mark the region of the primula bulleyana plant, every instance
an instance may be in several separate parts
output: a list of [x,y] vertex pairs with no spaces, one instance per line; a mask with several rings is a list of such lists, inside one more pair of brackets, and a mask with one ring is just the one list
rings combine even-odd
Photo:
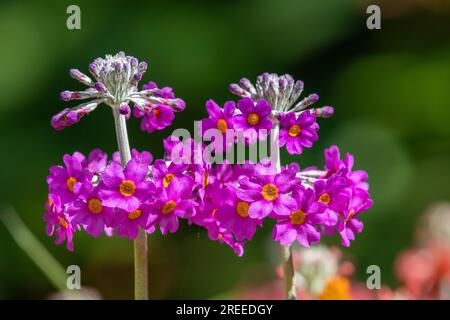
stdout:
[[[358,216],[371,206],[366,172],[353,170],[353,155],[347,154],[342,158],[336,145],[325,150],[325,166],[322,170],[314,167],[302,169],[296,162],[282,167],[278,161],[271,162],[232,164],[226,161],[220,164],[193,160],[196,154],[202,154],[208,146],[193,139],[181,141],[173,135],[163,141],[167,158],[154,160],[150,152],[132,150],[128,161],[122,161],[124,152],[120,121],[116,121],[119,149],[108,162],[108,155],[96,148],[86,157],[79,152],[64,156],[64,166],[52,166],[48,177],[49,197],[45,217],[48,235],[56,234],[56,243],[66,242],[68,250],[73,250],[73,235],[82,230],[97,238],[102,233],[135,239],[140,229],[150,234],[159,229],[164,235],[178,231],[180,219],[207,228],[209,238],[229,245],[238,256],[243,255],[245,241],[252,239],[258,227],[262,226],[265,219],[274,219],[273,239],[285,247],[297,242],[306,247],[319,242],[322,234],[339,233],[346,247],[364,227]],[[219,153],[228,151],[240,137],[248,145],[267,139],[268,135],[278,135],[278,148],[285,147],[288,153],[298,155],[318,141],[318,118],[327,118],[333,115],[333,108],[328,106],[317,108],[310,107],[319,99],[317,93],[300,100],[304,82],[294,80],[290,75],[264,74],[258,77],[255,84],[242,78],[238,84],[230,84],[230,91],[241,99],[236,102],[228,101],[221,107],[211,99],[206,102],[207,118],[201,120],[202,136],[208,129],[216,129],[224,138],[214,152]],[[55,129],[60,130],[77,122],[102,103],[112,108],[116,120],[122,117],[123,122],[133,116],[141,119],[141,129],[150,132],[168,127],[174,119],[174,113],[185,109],[184,101],[176,98],[170,87],[159,88],[153,81],[139,88],[138,84],[148,64],[121,53],[96,59],[89,67],[92,78],[75,69],[69,71],[72,77],[89,87],[83,91],[65,91],[60,94],[63,101],[91,99],[77,107],[65,109],[53,117],[51,123]],[[238,132],[238,136],[227,135],[230,130]],[[267,170],[268,166],[276,166],[276,172]]]

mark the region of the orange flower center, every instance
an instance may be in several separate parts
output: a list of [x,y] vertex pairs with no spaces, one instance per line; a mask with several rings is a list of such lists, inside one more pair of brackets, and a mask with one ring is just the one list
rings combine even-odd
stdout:
[[158,117],[160,113],[160,109],[159,108],[155,108],[153,109],[153,113],[156,119],[157,117],[158,119]]
[[172,200],[171,200],[164,204],[164,205],[161,210],[162,214],[167,214],[173,212],[176,206],[176,203]]
[[94,214],[100,214],[102,211],[102,203],[100,199],[96,198],[91,198],[90,200],[89,198],[87,205],[90,212]]
[[76,178],[75,178],[71,176],[66,180],[66,185],[68,189],[72,192],[73,192],[74,186],[77,182]]
[[298,136],[300,134],[301,130],[300,126],[296,125],[292,125],[292,127],[291,125],[288,131],[289,132],[289,136],[294,137]]
[[142,211],[140,210],[135,210],[131,212],[130,212],[127,217],[129,218],[127,219],[134,220],[138,218],[142,215]]
[[120,185],[119,190],[120,188],[120,193],[124,196],[132,196],[135,192],[135,185],[133,181],[131,180],[125,180],[121,182]]
[[59,221],[62,227],[66,229],[68,228],[68,223],[63,217],[59,216],[58,219],[59,217]]
[[207,172],[205,172],[203,182],[203,188],[205,189],[209,182],[209,173]]
[[248,124],[252,125],[253,126],[257,125],[259,123],[260,119],[258,114],[256,113],[250,113],[249,115],[248,113],[247,120]]
[[330,195],[327,193],[323,193],[325,194],[321,194],[318,201],[327,205],[330,203],[331,199]]
[[168,187],[170,183],[175,177],[173,174],[169,173],[170,174],[166,174],[163,179],[163,185],[166,189]]
[[277,187],[273,184],[269,183],[269,184],[264,185],[261,192],[264,199],[270,201],[271,201],[275,200],[278,196],[279,191]]
[[226,120],[222,119],[219,119],[217,122],[217,129],[223,133],[224,135],[226,132],[226,131],[228,128]]
[[291,223],[295,225],[299,225],[303,223],[305,219],[305,213],[301,210],[296,210],[291,213],[290,216]]
[[236,207],[236,211],[239,216],[243,218],[247,218],[249,214],[248,215],[249,207],[249,203],[245,201],[241,201],[237,203]]

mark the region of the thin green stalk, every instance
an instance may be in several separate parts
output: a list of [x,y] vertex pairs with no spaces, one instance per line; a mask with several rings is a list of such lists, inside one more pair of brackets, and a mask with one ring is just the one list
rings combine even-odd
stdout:
[[[135,286],[135,300],[148,300],[148,259],[147,236],[145,230],[139,229],[138,235],[134,242],[134,260]],[[129,144],[125,116],[120,114],[119,108],[114,108],[113,111],[115,123],[115,128],[119,152],[120,154],[122,166],[125,166],[131,158],[131,154]]]
[[[281,246],[281,259],[283,267],[284,272],[285,288],[285,298],[288,300],[297,300],[296,293],[295,273],[293,260],[292,255],[292,250],[291,246]],[[276,147],[272,150],[275,152],[276,166],[277,173],[281,172],[281,165],[280,150],[278,142],[279,129],[279,125],[276,125],[272,132],[274,141],[271,143],[275,143]]]

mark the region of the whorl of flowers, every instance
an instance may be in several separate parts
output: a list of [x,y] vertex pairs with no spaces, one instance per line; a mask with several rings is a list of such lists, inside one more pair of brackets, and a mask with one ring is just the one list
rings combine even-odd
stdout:
[[[325,167],[300,169],[300,165],[296,163],[281,167],[276,173],[267,169],[276,165],[270,162],[232,164],[226,161],[220,164],[209,163],[203,156],[200,162],[192,159],[205,152],[206,145],[193,139],[180,142],[174,135],[163,141],[167,160],[154,160],[150,152],[133,150],[131,160],[122,168],[119,154],[114,154],[109,162],[107,154],[96,148],[86,157],[79,152],[64,156],[64,166],[52,166],[48,177],[49,197],[44,218],[48,235],[56,234],[56,243],[67,241],[67,248],[73,251],[73,235],[82,230],[95,237],[103,233],[135,239],[140,228],[151,234],[158,228],[164,234],[177,232],[180,220],[206,228],[210,239],[229,245],[237,255],[242,256],[245,242],[252,239],[256,231],[268,219],[274,220],[273,239],[285,247],[297,242],[305,247],[318,243],[322,234],[338,233],[346,247],[364,227],[358,217],[373,204],[368,193],[367,175],[365,171],[353,170],[353,156],[348,154],[342,159],[336,145],[325,150]],[[247,79],[242,79],[239,85],[231,85],[232,92],[244,98],[236,102],[228,101],[221,107],[212,100],[208,100],[206,107],[209,117],[202,120],[203,127],[217,129],[223,134],[233,128],[243,133],[249,143],[267,138],[261,131],[279,127],[279,146],[285,145],[289,153],[301,154],[304,147],[309,148],[318,139],[316,117],[329,117],[332,113],[332,108],[305,109],[317,100],[317,95],[311,95],[296,104],[304,86],[300,80],[296,82],[288,75],[262,74],[254,87]],[[142,118],[141,129],[150,132],[167,127],[173,119],[173,111],[184,110],[184,101],[175,98],[170,88],[159,89],[152,81],[139,92],[137,86],[147,65],[119,52],[118,55],[95,60],[89,68],[97,83],[78,71],[71,71],[72,76],[91,88],[81,92],[62,92],[63,100],[94,99],[89,103],[61,113],[52,119],[52,125],[57,129],[73,124],[102,102],[129,115],[129,101],[135,104],[134,114]],[[236,140],[224,142],[222,151],[226,151]],[[173,151],[181,144],[183,148]]]

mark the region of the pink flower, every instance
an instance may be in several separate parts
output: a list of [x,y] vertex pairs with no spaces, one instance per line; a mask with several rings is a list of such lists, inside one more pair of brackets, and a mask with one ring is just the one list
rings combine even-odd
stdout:
[[159,193],[156,199],[153,203],[144,205],[145,210],[148,210],[149,214],[149,228],[153,229],[158,225],[163,235],[167,234],[168,232],[173,233],[177,231],[179,226],[178,218],[190,218],[195,213],[194,208],[198,203],[188,198],[192,196],[192,185],[188,187],[172,183],[166,188],[158,189]]
[[67,214],[64,209],[64,206],[61,202],[59,197],[55,195],[50,194],[49,199],[47,205],[47,211],[42,219],[47,222],[46,227],[46,232],[48,236],[56,235],[55,243],[59,245],[66,241],[67,250],[72,251],[74,250],[73,239],[73,235],[78,227],[72,224],[71,218]]
[[171,162],[168,167],[164,160],[156,160],[152,168],[152,176],[154,180],[156,187],[161,188],[167,188],[171,183],[180,184],[182,189],[188,188],[192,188],[192,184],[193,182],[192,178],[185,174],[188,165],[182,164],[176,164]]
[[347,207],[342,212],[339,217],[337,228],[342,239],[342,245],[346,247],[350,247],[350,241],[355,239],[355,233],[361,233],[363,229],[363,223],[358,219],[358,215],[368,209],[372,206],[372,200],[371,200],[368,192],[362,189],[358,188],[352,189],[351,198],[349,202]]
[[323,213],[327,207],[323,204],[315,201],[315,197],[314,190],[309,188],[297,187],[293,193],[293,197],[296,202],[296,206],[290,214],[279,219],[273,230],[273,237],[275,241],[279,241],[281,245],[286,246],[291,245],[294,241],[298,241],[302,245],[306,247],[310,247],[311,243],[318,243],[320,239],[320,232],[316,225],[322,224],[326,221],[326,217]]
[[85,182],[81,188],[77,200],[74,201],[73,205],[69,207],[68,212],[72,218],[71,222],[74,224],[78,224],[83,225],[87,233],[95,237],[100,236],[105,230],[105,228],[111,227],[113,223],[114,215],[113,209],[104,205],[98,194],[100,189],[99,186],[95,187],[89,182]]
[[250,217],[256,219],[261,219],[273,213],[280,216],[288,216],[295,207],[295,201],[289,194],[292,190],[293,186],[298,182],[290,173],[281,173],[276,175],[257,175],[252,179],[245,177],[240,180],[240,187],[237,191],[237,195],[239,199],[246,201],[250,203],[249,214]]
[[[336,224],[339,213],[346,209],[348,205],[350,198],[350,191],[347,187],[347,179],[335,175],[330,178],[326,180],[319,180],[314,183],[314,185],[316,200],[328,206],[325,212],[328,217],[328,221],[326,224],[330,226],[334,226]],[[327,233],[333,231],[333,229],[329,229]]]
[[233,125],[236,130],[242,131],[246,143],[250,144],[254,143],[258,139],[265,139],[267,135],[273,127],[273,123],[270,117],[272,109],[265,99],[260,100],[256,103],[250,98],[244,98],[239,100],[237,105],[242,114],[235,115],[233,118]]
[[346,153],[345,159],[341,160],[340,157],[340,152],[338,147],[333,145],[329,148],[325,150],[325,167],[326,171],[325,178],[331,177],[334,174],[339,174],[349,179],[350,184],[354,187],[360,188],[367,191],[369,188],[367,181],[368,175],[366,171],[360,170],[353,171],[354,157],[350,153]]
[[[233,232],[233,233],[238,241],[251,240],[256,231],[257,226],[262,226],[262,219],[254,219],[249,216],[249,210],[250,206],[249,202],[237,198],[235,194],[228,197],[227,202],[218,208],[215,214],[221,226]],[[216,197],[220,197],[219,193]]]
[[[219,147],[214,149],[215,152],[223,152],[229,150],[229,149],[234,141],[234,139],[227,140],[226,135],[228,130],[233,130],[233,117],[235,109],[235,103],[232,101],[226,101],[222,110],[218,105],[211,99],[206,102],[206,109],[209,115],[209,117],[202,120],[202,135],[204,136],[206,131],[210,129],[215,129],[219,130],[222,134],[222,138],[223,144]],[[212,142],[215,140],[213,138]]]
[[73,156],[65,155],[63,159],[66,167],[58,166],[52,166],[50,169],[50,174],[47,178],[47,182],[49,186],[49,193],[59,196],[62,204],[75,200],[81,186],[84,181],[91,181],[93,175],[90,171],[84,170],[82,163],[80,161],[80,154],[78,153]]
[[133,159],[128,162],[124,170],[118,162],[111,162],[102,174],[102,185],[98,195],[102,200],[105,206],[114,208],[116,207],[124,210],[130,212],[138,209],[141,204],[149,199],[155,192],[155,188],[154,184],[146,179],[148,171],[148,166],[146,163]]
[[175,99],[175,95],[170,87],[165,87],[160,90],[154,82],[150,82],[142,87],[145,90],[154,97],[152,101],[148,101],[143,105],[136,105],[133,111],[133,115],[138,118],[142,118],[141,123],[141,129],[150,133],[156,130],[161,130],[171,125],[175,117],[174,111],[182,111],[185,107],[184,101],[180,99]]
[[117,231],[117,235],[120,237],[126,237],[131,240],[134,240],[138,234],[139,228],[145,229],[148,233],[152,233],[155,228],[153,227],[148,228],[149,207],[147,204],[143,204],[135,210],[127,211],[120,209],[117,211],[115,219],[114,226]]
[[286,146],[286,148],[289,154],[301,154],[303,151],[303,147],[311,148],[314,142],[318,140],[317,132],[318,128],[315,117],[308,110],[301,112],[296,118],[295,112],[291,112],[284,114],[280,117],[280,122],[281,128],[279,136],[279,143],[280,147]]

